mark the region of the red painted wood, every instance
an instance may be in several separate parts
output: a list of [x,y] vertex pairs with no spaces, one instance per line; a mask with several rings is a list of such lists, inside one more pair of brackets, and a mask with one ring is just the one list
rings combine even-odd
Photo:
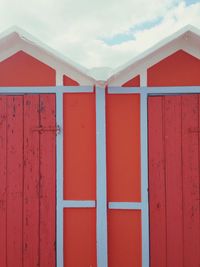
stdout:
[[[55,227],[56,229],[55,220],[55,191],[56,185],[55,181],[56,173],[56,168],[55,164],[56,160],[55,132],[51,131],[40,132],[40,193],[39,191],[40,197],[40,267],[55,267]],[[55,114],[55,95],[41,94],[40,97],[40,126],[45,127],[56,127]]]
[[22,267],[22,243],[23,239],[22,235],[23,231],[22,227],[23,223],[23,201],[22,197],[23,193],[23,96],[8,96],[7,99],[7,267]]
[[199,95],[188,95],[182,97],[182,164],[183,186],[183,218],[184,250],[184,266],[188,266],[199,267],[200,263],[200,219],[199,182],[199,134],[196,132],[190,132],[189,129],[198,129],[199,125]]
[[[199,198],[200,194],[199,169],[199,126],[200,102],[199,95],[184,95],[180,96],[150,97],[148,104],[149,116],[149,169],[150,211],[150,224],[151,264],[153,267],[162,266],[191,266],[198,267],[200,263],[200,207]],[[161,217],[158,217],[161,208],[163,213]]]
[[183,189],[182,178],[182,158],[181,151],[182,153],[181,138],[181,96],[165,96],[165,109],[164,113],[165,119],[165,143],[166,177],[166,202],[167,210],[166,214],[167,234],[167,265],[170,266],[183,267],[183,205],[182,201],[183,197],[182,187]]
[[137,75],[137,76],[131,79],[122,85],[122,87],[140,87],[140,75]]
[[75,200],[96,200],[96,142],[95,135],[96,137],[95,128],[95,96],[92,92],[87,94],[64,94],[64,119],[64,188],[64,199]]
[[80,84],[76,81],[72,79],[66,75],[63,75],[63,85],[66,86],[79,86]]
[[0,157],[0,179],[1,183],[0,192],[0,262],[0,267],[34,267],[39,266],[44,267],[49,266],[55,267],[55,132],[50,132],[46,131],[41,133],[32,130],[39,126],[50,127],[55,126],[55,95],[26,95],[24,96],[4,96],[0,97],[0,146],[1,150]]
[[24,98],[24,205],[23,228],[23,267],[35,267],[39,265],[39,204],[39,143],[39,132],[32,130],[39,125],[39,95],[25,95]]
[[108,95],[106,97],[106,122],[107,156],[107,174],[108,196],[109,201],[139,201],[141,200],[140,157],[140,95]]
[[108,259],[109,267],[142,267],[142,253],[141,244],[142,246],[141,237],[141,211],[119,210],[109,210],[108,213]]
[[148,77],[148,86],[195,86],[200,85],[200,77],[199,73],[200,65],[200,59],[196,58],[182,50],[180,50],[162,60],[148,69],[147,73]]
[[85,266],[90,267],[97,267],[96,250],[96,213],[95,209],[86,208],[88,209],[81,209],[78,208],[74,209],[64,209],[64,267],[81,267]]
[[7,207],[6,198],[6,187],[7,183],[6,178],[6,154],[7,156],[6,149],[6,136],[7,130],[6,115],[6,97],[1,96],[0,99],[0,152],[0,203],[0,266],[5,267],[6,265],[6,211]]
[[167,267],[166,242],[166,208],[165,181],[165,156],[164,131],[163,127],[164,127],[163,113],[164,105],[164,97],[149,97],[148,102],[148,109],[149,117],[148,115],[149,130],[149,177],[150,175],[149,184],[149,188],[150,194],[149,198],[150,208],[150,248],[151,254],[150,261],[152,267]]
[[0,62],[0,86],[51,86],[55,85],[56,78],[56,74],[55,70],[33,57],[22,51],[20,51],[8,58]]

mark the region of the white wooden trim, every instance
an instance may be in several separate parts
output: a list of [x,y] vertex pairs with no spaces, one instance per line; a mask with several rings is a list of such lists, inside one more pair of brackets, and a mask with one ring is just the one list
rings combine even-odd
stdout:
[[60,93],[58,92],[65,93],[90,93],[94,92],[94,90],[93,86],[61,86],[45,87],[40,86],[42,87],[0,87],[0,94],[15,94],[31,93],[29,94],[38,93]]
[[190,94],[199,93],[200,91],[200,86],[189,86],[181,87],[177,86],[179,87],[140,87],[109,87],[108,89],[108,93],[111,94],[138,94],[147,93],[147,95],[157,95],[176,94]]
[[130,210],[142,210],[142,203],[140,202],[109,202],[108,204],[108,208],[111,209],[115,209]]
[[148,95],[156,95],[177,94],[189,94],[200,93],[200,86],[187,86],[185,87],[148,87],[147,90]]
[[96,206],[96,201],[90,200],[63,200],[63,203],[62,201],[63,208],[95,208]]
[[147,85],[147,71],[145,68],[142,72],[141,70],[140,77],[140,86],[142,87],[146,87]]
[[142,203],[143,207],[142,216],[142,266],[145,267],[149,267],[149,211],[148,190],[148,127],[147,123],[148,119],[147,100],[147,92],[143,91],[140,95],[140,132],[141,138],[140,136],[141,150],[141,181]]
[[56,219],[57,223],[56,224],[56,254],[57,266],[62,267],[64,266],[64,261],[63,240],[63,204],[62,206],[63,198],[63,96],[62,92],[57,92],[56,95],[56,124],[60,126],[61,131],[60,133],[56,135]]
[[106,165],[106,134],[105,111],[105,89],[97,87],[96,90],[96,164],[97,168],[96,173],[96,182],[97,190],[96,188],[97,196],[97,204],[96,219],[97,223],[96,227],[97,231],[97,267],[108,267],[108,259],[107,236],[107,188]]
[[136,94],[141,93],[141,88],[139,87],[108,87],[108,94]]
[[56,86],[63,86],[63,72],[58,70],[56,70]]

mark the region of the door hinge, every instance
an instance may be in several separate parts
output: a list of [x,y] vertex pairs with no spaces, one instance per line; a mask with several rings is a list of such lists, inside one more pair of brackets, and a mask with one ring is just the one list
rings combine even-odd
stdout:
[[32,131],[37,131],[41,133],[42,132],[47,132],[48,131],[57,133],[55,134],[60,134],[61,132],[61,128],[58,124],[56,127],[41,127],[43,126],[32,128]]

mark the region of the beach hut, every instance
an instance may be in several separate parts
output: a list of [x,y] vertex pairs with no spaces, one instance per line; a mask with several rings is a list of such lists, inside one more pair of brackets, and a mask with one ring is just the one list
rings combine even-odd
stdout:
[[148,267],[187,266],[198,267],[200,262],[200,180],[199,176],[200,88],[200,31],[192,26],[186,26],[118,69],[107,77],[95,70],[96,76],[92,76],[89,70],[80,66],[42,43],[20,28],[13,28],[0,35],[0,222],[0,267],[9,267]]
[[200,211],[199,144],[200,76],[200,31],[192,26],[187,26],[165,39],[117,70],[107,81],[108,87],[106,111],[107,117],[107,176],[109,209],[108,214],[109,261],[111,266],[149,266],[153,267],[168,266],[198,266],[200,262],[199,252],[200,248]]

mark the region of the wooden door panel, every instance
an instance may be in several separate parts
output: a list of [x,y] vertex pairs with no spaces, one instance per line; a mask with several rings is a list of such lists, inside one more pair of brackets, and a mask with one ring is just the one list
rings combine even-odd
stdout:
[[0,170],[0,232],[1,236],[0,241],[0,267],[33,267],[37,266],[46,267],[55,267],[55,161],[55,132],[43,131],[37,131],[44,127],[55,127],[55,95],[22,95],[20,96],[0,96],[0,103]]
[[199,192],[199,95],[180,95],[178,96],[169,96],[149,97],[148,105],[149,145],[149,195],[150,217],[150,251],[151,255],[150,259],[152,267],[169,266],[191,266],[198,267],[200,263],[199,253],[200,247],[200,233],[199,229],[200,225]]

